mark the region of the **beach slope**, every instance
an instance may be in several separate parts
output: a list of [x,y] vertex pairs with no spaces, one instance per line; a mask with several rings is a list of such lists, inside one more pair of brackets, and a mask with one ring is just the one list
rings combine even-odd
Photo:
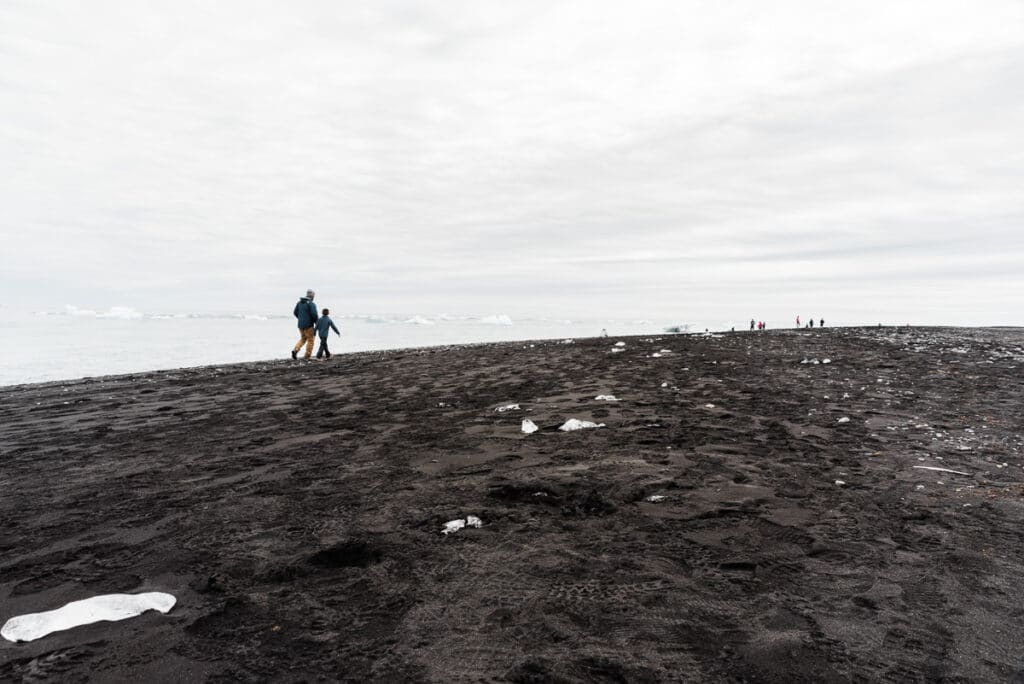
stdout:
[[[1020,627],[1024,618],[1024,335],[1020,330],[879,328],[636,338],[508,343],[344,355],[322,363],[277,361],[0,388],[0,621],[104,593],[167,592],[178,600],[171,611],[75,628],[26,643],[0,642],[0,680],[219,680],[641,681],[1006,681],[1024,675]],[[558,430],[569,418],[605,425],[571,432]],[[480,521],[444,535],[445,524],[469,516]],[[540,429],[526,435],[524,418]]]

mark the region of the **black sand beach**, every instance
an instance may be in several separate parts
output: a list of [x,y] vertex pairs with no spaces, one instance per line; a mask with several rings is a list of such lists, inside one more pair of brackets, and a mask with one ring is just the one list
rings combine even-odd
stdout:
[[[0,679],[7,681],[312,681],[325,680],[579,682],[730,681],[1024,681],[1024,332],[1018,329],[917,329],[869,328],[625,339],[624,352],[611,353],[615,339],[501,344],[344,355],[323,363],[277,361],[0,388],[0,621],[106,592],[165,591],[179,599],[171,612],[82,627],[26,643],[0,642]],[[479,515],[484,525],[442,536],[445,521]],[[556,429],[570,417],[607,425],[566,434]],[[525,417],[542,429],[527,436],[519,427]]]

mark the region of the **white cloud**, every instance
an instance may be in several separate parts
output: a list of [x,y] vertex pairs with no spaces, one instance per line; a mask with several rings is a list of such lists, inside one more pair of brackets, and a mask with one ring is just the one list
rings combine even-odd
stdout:
[[[761,300],[761,306],[836,308],[841,300],[934,310],[983,302],[990,290],[1024,292],[1024,279],[1006,265],[1020,260],[1024,151],[1022,74],[1024,5],[993,0],[982,11],[968,2],[371,3],[101,3],[37,2],[0,7],[0,195],[1,281],[8,297],[28,293],[67,302],[69,292],[90,292],[96,308],[158,300],[162,308],[269,307],[310,286],[343,294],[355,310],[521,311],[522,302],[567,310],[610,307],[651,316],[698,306],[731,311]],[[999,298],[974,310],[982,322],[1002,322]]]

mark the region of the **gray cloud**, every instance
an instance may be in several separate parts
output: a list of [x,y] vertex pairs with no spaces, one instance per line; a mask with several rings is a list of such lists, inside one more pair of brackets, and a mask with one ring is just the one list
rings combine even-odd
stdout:
[[860,312],[867,301],[896,318],[965,310],[975,317],[949,322],[1021,322],[1000,293],[1024,294],[1024,280],[1011,265],[1021,261],[1024,94],[1016,86],[1024,75],[1023,5],[1008,0],[988,3],[984,14],[967,2],[845,3],[459,3],[384,2],[343,8],[328,2],[272,3],[6,3],[0,10],[0,174],[0,231],[5,304],[32,296],[101,308],[117,303],[161,309],[271,309],[309,285],[337,293],[356,310],[533,311],[539,307],[575,314],[694,315],[759,307],[777,317],[798,307]]

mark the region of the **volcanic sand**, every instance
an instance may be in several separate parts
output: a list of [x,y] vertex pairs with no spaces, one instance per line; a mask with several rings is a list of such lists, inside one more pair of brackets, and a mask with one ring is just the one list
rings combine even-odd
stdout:
[[[77,628],[25,644],[0,642],[0,679],[184,681],[222,680],[643,681],[1003,681],[1024,678],[1024,420],[1021,413],[1024,337],[1020,330],[884,328],[625,338],[625,351],[611,354],[613,339],[479,345],[335,356],[330,362],[275,361],[1,388],[0,401],[0,621],[102,593],[164,591],[179,599],[172,612]],[[445,521],[477,515],[484,526],[441,535]],[[565,434],[556,429],[571,417],[607,426]],[[519,427],[526,417],[542,429],[526,436]],[[967,476],[914,467],[957,469]]]

